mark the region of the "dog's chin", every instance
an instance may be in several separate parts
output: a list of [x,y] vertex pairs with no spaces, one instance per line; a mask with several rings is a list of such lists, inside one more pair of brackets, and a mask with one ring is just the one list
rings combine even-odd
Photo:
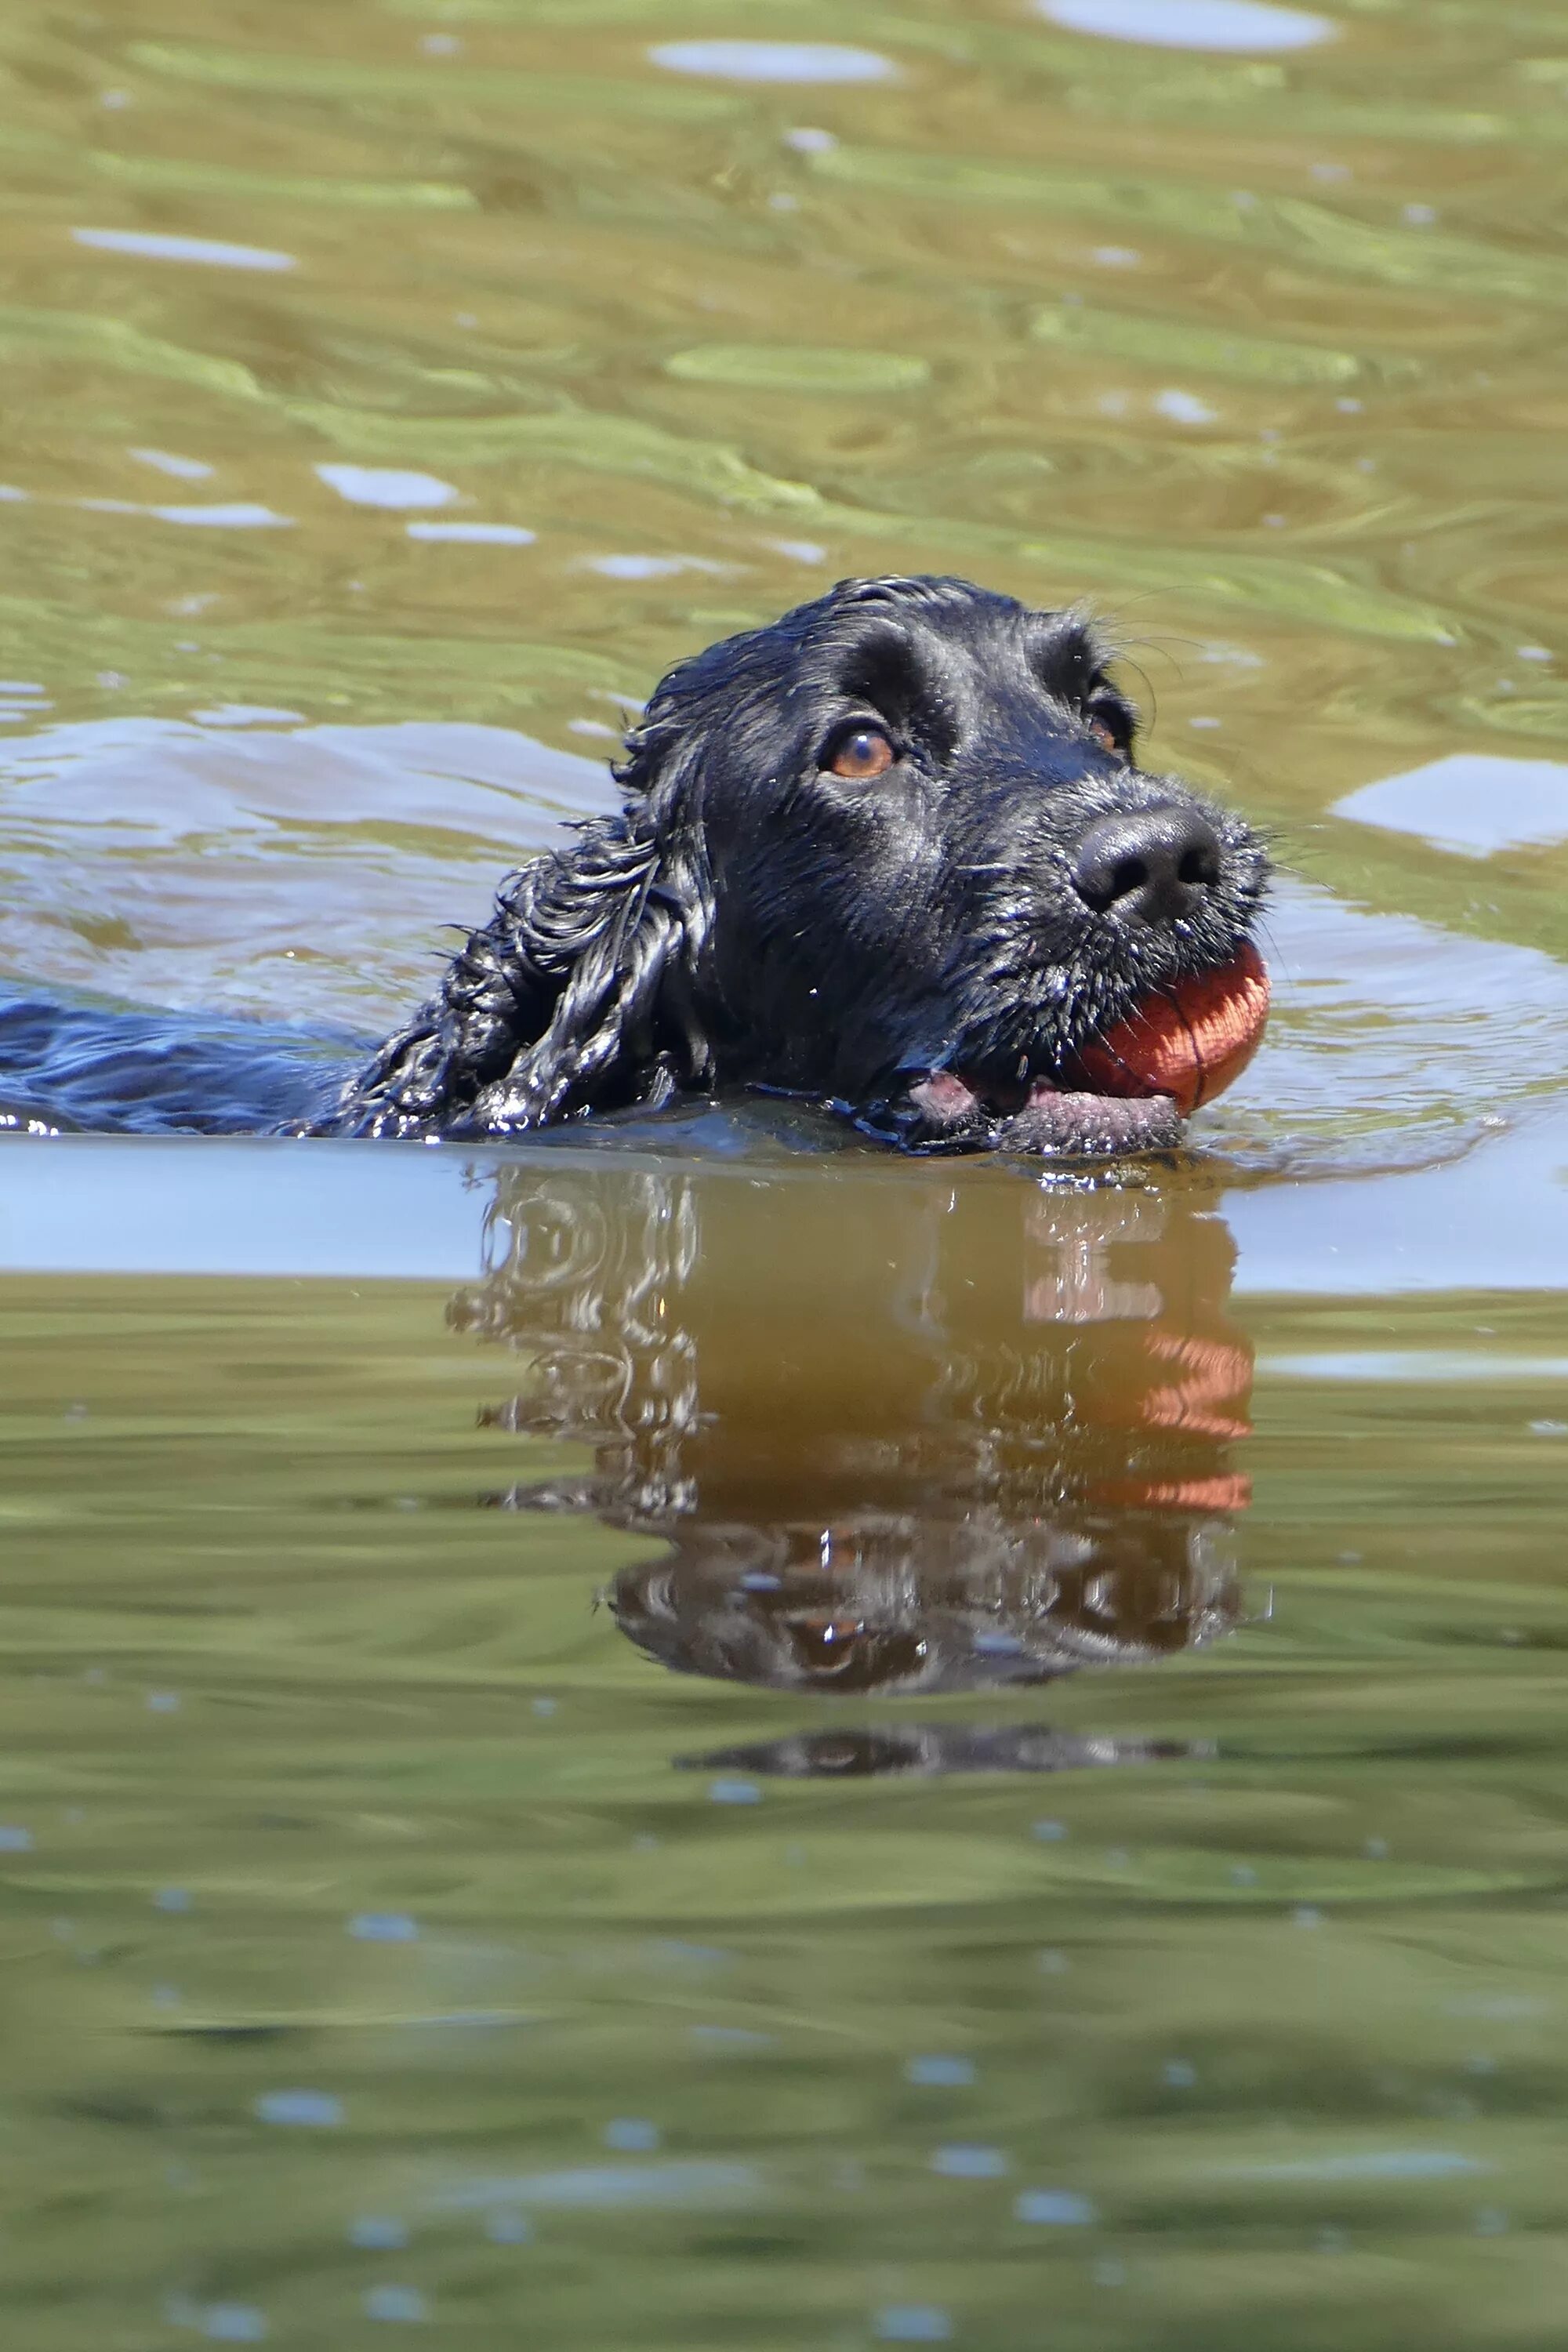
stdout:
[[1151,994],[1113,1028],[1053,1057],[1040,1075],[1022,1057],[1026,1075],[999,1076],[965,1060],[961,1049],[929,1069],[906,1073],[900,1091],[856,1113],[857,1123],[916,1152],[995,1150],[1065,1159],[1110,1158],[1169,1150],[1180,1143],[1188,1114],[1226,1088],[1247,1065],[1262,1038],[1270,1000],[1268,976],[1257,950],[1248,941],[1227,964]]
[[994,1087],[950,1068],[934,1071],[910,1087],[900,1141],[915,1151],[993,1150],[1065,1158],[1102,1158],[1173,1149],[1180,1140],[1185,1121],[1174,1097],[1166,1092],[1139,1097],[1118,1096],[1036,1080],[1024,1085]]

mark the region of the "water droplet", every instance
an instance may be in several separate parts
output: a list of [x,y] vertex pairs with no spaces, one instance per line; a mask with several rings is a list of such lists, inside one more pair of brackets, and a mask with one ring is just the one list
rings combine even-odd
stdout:
[[407,2225],[396,2217],[379,2215],[360,2216],[351,2222],[348,2232],[349,2242],[357,2248],[371,2251],[399,2250],[407,2244],[410,2236]]
[[1016,2201],[1014,2210],[1016,2219],[1033,2225],[1073,2227],[1090,2225],[1098,2219],[1096,2209],[1089,2200],[1073,2192],[1052,2189],[1025,2191]]
[[226,2343],[250,2344],[264,2341],[268,2334],[268,2323],[263,2314],[255,2307],[236,2303],[219,2303],[204,2307],[195,2322],[199,2331],[212,2340]]
[[258,2095],[253,2105],[258,2118],[267,2123],[316,2128],[327,2128],[338,2126],[345,2120],[342,2101],[332,2095],[308,2089],[287,2089]]
[[877,2336],[884,2341],[931,2343],[949,2340],[952,2333],[951,2315],[941,2307],[922,2305],[897,2305],[885,2306],[874,2315],[874,2326]]
[[348,1934],[356,1939],[381,1942],[409,1942],[417,1939],[418,1928],[413,1917],[398,1913],[364,1913],[354,1916],[348,1923]]
[[931,2169],[945,2177],[953,2179],[989,2179],[1004,2177],[1009,2169],[1007,2159],[1001,2150],[992,2147],[968,2144],[952,2144],[937,2147],[931,2159]]
[[605,2126],[603,2136],[605,2145],[616,2151],[630,2153],[650,2153],[660,2146],[661,2135],[657,2126],[647,2120],[619,2118],[613,2121]]
[[363,2307],[368,2318],[380,2321],[402,2323],[421,2323],[427,2317],[427,2308],[424,2296],[411,2286],[388,2284],[369,2290],[363,2298]]
[[1195,426],[1215,422],[1217,412],[1195,395],[1176,387],[1166,387],[1153,396],[1152,405],[1158,414],[1176,423]]
[[740,1780],[720,1780],[710,1784],[709,1794],[711,1802],[731,1805],[752,1805],[761,1801],[762,1790],[755,1782]]
[[514,2246],[531,2243],[533,2234],[532,2224],[525,2214],[519,2212],[499,2212],[489,2216],[485,2227],[485,2234],[493,2243]]
[[966,2087],[975,2081],[975,2069],[970,2061],[962,2057],[931,2054],[913,2057],[907,2061],[904,2069],[905,2079],[913,2085],[923,2087]]

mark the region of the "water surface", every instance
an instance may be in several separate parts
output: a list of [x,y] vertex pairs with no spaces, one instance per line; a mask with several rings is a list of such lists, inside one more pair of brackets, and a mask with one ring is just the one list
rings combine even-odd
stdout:
[[605,759],[668,662],[857,570],[947,569],[1106,614],[1152,716],[1146,757],[1232,796],[1269,831],[1289,877],[1268,922],[1279,1011],[1267,1048],[1179,1160],[1091,1185],[1018,1167],[902,1163],[778,1105],[605,1124],[509,1151],[25,1131],[83,1118],[13,1071],[0,1097],[0,1599],[10,1732],[0,1788],[0,1944],[9,1969],[0,2289],[26,2352],[163,2352],[201,2341],[367,2348],[401,2328],[474,2346],[861,2348],[894,2342],[1107,2352],[1549,2349],[1562,2340],[1568,1291],[1562,352],[1568,20],[1552,7],[1030,6],[1026,0],[384,0],[319,8],[133,1],[2,25],[0,1031],[40,994],[326,1060],[400,1012],[506,867],[610,802]]

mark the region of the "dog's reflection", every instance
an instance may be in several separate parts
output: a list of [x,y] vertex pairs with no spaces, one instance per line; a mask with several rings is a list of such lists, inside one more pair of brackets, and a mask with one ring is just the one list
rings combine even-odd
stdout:
[[[458,1325],[505,1341],[530,1360],[523,1391],[489,1418],[495,1424],[594,1449],[587,1475],[521,1481],[500,1499],[513,1507],[589,1510],[620,1529],[664,1539],[660,1556],[623,1570],[608,1603],[621,1630],[645,1652],[676,1670],[795,1691],[898,1696],[1033,1685],[1083,1664],[1152,1660],[1187,1648],[1235,1622],[1234,1514],[1247,1500],[1228,1452],[1247,1433],[1251,1350],[1224,1318],[1233,1253],[1228,1232],[1189,1178],[1129,1190],[1038,1185],[1002,1170],[869,1167],[863,1161],[653,1172],[626,1168],[502,1171],[488,1223],[489,1277],[450,1309]],[[973,1734],[929,1735],[976,1749],[969,1760],[928,1759],[915,1734],[782,1742],[772,1769],[994,1769]],[[1021,1752],[1005,1769],[1050,1769],[1049,1736],[987,1736]]]

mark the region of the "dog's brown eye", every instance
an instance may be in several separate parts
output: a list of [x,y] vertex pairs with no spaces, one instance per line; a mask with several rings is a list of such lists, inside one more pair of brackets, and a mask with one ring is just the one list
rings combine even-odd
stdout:
[[886,772],[895,762],[895,752],[887,736],[876,729],[861,729],[846,737],[835,749],[829,765],[831,773],[845,779],[859,781],[873,779]]
[[1093,738],[1108,753],[1124,761],[1129,758],[1137,718],[1130,708],[1115,692],[1096,690],[1088,697],[1082,709],[1083,722]]

